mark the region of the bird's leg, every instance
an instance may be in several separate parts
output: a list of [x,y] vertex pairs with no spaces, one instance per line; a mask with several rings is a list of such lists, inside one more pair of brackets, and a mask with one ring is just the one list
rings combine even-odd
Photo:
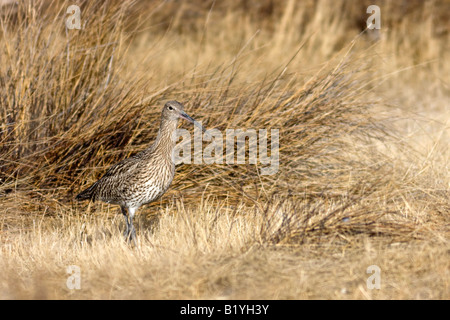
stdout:
[[128,219],[129,221],[128,229],[129,231],[128,237],[128,241],[133,241],[135,246],[136,244],[136,231],[134,226],[132,222],[133,217],[131,214]]
[[127,208],[122,206],[121,208],[122,212],[123,215],[125,219],[126,229],[124,232],[124,236],[127,241],[129,237],[130,227],[129,229],[128,212]]
[[134,226],[132,222],[136,209],[134,208],[130,208],[122,207],[122,213],[124,214],[126,225],[126,229],[124,233],[125,239],[129,242],[133,241],[134,245],[136,245],[136,231]]

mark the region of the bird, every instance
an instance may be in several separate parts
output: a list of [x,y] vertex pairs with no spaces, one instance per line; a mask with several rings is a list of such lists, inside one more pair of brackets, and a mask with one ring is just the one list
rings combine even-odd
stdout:
[[179,119],[184,119],[192,123],[204,132],[207,131],[202,125],[187,114],[182,103],[174,100],[165,103],[161,113],[160,127],[155,141],[149,147],[134,155],[121,161],[110,167],[102,177],[75,197],[77,201],[89,200],[94,202],[98,200],[111,204],[119,205],[125,219],[126,227],[124,234],[127,241],[136,243],[136,231],[133,225],[133,219],[137,211],[141,206],[152,202],[160,198],[168,190],[175,175],[175,166],[173,153],[175,145],[175,134]]

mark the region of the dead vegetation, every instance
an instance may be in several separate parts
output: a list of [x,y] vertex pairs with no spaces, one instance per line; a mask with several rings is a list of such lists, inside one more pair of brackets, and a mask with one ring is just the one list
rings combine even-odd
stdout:
[[[118,298],[129,297],[162,298],[448,298],[448,285],[437,285],[438,278],[448,279],[448,257],[449,169],[448,49],[450,33],[444,26],[446,1],[410,2],[403,8],[386,1],[379,4],[383,21],[381,31],[363,31],[367,6],[348,1],[337,2],[251,1],[170,3],[82,1],[82,30],[65,29],[67,1],[36,1],[2,6],[0,16],[0,210],[1,268],[16,276],[0,280],[1,298]],[[115,208],[100,204],[82,206],[72,203],[73,195],[105,172],[111,164],[146,147],[154,137],[162,103],[173,98],[184,102],[189,113],[208,128],[279,129],[280,163],[276,175],[260,176],[260,165],[180,165],[170,193],[143,211],[139,228],[140,246],[133,251],[117,239]],[[359,274],[356,266],[361,255],[364,261],[384,261],[393,286],[379,294],[366,291],[364,270]],[[64,288],[65,269],[70,263],[94,270],[86,276],[86,290],[78,294]],[[428,278],[416,286],[394,269],[392,258],[413,274],[427,261],[433,261],[424,268]],[[314,288],[319,272],[330,272],[327,286]],[[339,276],[349,282],[341,287],[330,283]],[[348,273],[329,269],[337,260]],[[417,255],[417,262],[406,268],[409,254]],[[425,282],[436,289],[421,294]],[[293,279],[302,283],[300,287],[286,285]]]

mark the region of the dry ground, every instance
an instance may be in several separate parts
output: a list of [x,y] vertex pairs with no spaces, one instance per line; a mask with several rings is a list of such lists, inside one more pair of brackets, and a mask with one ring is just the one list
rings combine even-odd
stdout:
[[[81,10],[87,26],[81,30],[64,30],[66,1],[38,1],[0,12],[0,299],[450,299],[450,261],[450,148],[450,83],[448,1],[411,1],[403,5],[381,0],[382,28],[378,33],[362,33],[368,4],[356,1],[248,1],[218,2],[137,2],[131,8],[118,2],[82,2]],[[73,196],[104,173],[109,165],[147,146],[155,136],[161,104],[172,98],[185,102],[187,110],[209,128],[280,128],[280,171],[274,176],[261,177],[253,165],[179,165],[171,191],[156,203],[141,209],[137,223],[139,242],[135,248],[122,240],[123,220],[117,207],[101,204],[73,203]],[[367,268],[373,264],[381,269],[381,289],[367,288]],[[81,269],[81,290],[69,290],[67,268],[73,264]]]
[[[395,241],[381,237],[352,236],[333,234],[313,243],[273,246],[264,244],[259,235],[261,219],[250,212],[231,217],[212,204],[207,204],[209,210],[166,210],[148,226],[141,218],[138,247],[130,248],[122,239],[118,227],[123,219],[114,213],[91,215],[78,214],[50,219],[35,215],[32,225],[25,220],[13,224],[21,227],[7,238],[3,237],[1,257],[1,267],[5,276],[0,281],[3,299],[232,299],[447,299],[449,291],[449,248],[445,241]],[[69,275],[67,268],[71,265],[79,265],[81,273],[81,290],[69,290],[66,285]],[[377,265],[381,270],[381,289],[367,289],[367,267]]]

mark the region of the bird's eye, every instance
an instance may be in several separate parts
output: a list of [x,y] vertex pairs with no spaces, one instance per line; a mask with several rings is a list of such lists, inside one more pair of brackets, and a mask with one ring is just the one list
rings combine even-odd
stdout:
[[173,107],[171,106],[168,107],[169,110],[173,110]]

